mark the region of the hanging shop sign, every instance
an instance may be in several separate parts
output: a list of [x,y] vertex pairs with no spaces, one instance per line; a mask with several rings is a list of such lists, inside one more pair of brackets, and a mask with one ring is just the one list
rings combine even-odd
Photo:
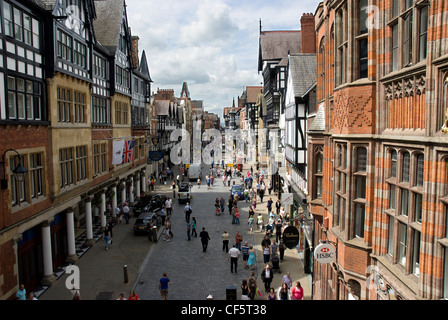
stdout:
[[283,232],[282,238],[283,238],[284,245],[289,249],[291,249],[297,246],[299,242],[299,232],[297,228],[297,227],[292,226],[288,226]]
[[292,205],[293,203],[293,194],[291,193],[282,193],[281,196],[281,203],[284,205]]
[[153,137],[152,140],[153,145],[156,146],[157,146],[159,142],[159,138],[157,137]]
[[150,160],[154,161],[158,161],[162,159],[163,157],[163,155],[161,151],[149,151],[149,156],[148,156]]
[[331,263],[335,258],[336,249],[335,248],[332,244],[328,243],[320,243],[314,250],[314,257],[317,262],[324,264]]

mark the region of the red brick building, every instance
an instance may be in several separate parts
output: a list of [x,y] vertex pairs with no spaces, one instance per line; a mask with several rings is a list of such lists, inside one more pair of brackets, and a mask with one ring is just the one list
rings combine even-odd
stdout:
[[442,132],[447,110],[448,40],[448,2],[441,0],[432,1],[408,0],[370,1],[366,0],[338,0],[320,3],[316,11],[317,53],[317,101],[325,109],[325,131],[309,135],[312,148],[321,147],[322,152],[311,155],[313,162],[318,155],[322,157],[322,190],[320,199],[315,198],[316,173],[310,171],[308,208],[315,216],[315,243],[325,239],[333,242],[338,251],[338,259],[330,264],[314,264],[313,291],[315,299],[439,299],[448,297],[448,176],[448,135]]

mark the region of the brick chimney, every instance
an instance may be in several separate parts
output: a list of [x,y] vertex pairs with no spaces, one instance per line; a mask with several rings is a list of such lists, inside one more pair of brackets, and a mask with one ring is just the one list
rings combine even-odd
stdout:
[[137,36],[133,36],[131,37],[132,45],[132,58],[133,64],[135,69],[139,70],[139,56],[138,47],[139,37]]
[[316,53],[316,42],[315,21],[313,13],[304,13],[300,19],[301,29],[301,53]]

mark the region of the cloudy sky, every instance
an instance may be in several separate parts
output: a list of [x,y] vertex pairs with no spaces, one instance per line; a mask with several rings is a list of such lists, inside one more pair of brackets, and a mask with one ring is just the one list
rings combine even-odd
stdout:
[[192,100],[203,100],[205,110],[215,113],[222,118],[222,108],[231,106],[234,98],[237,103],[237,97],[241,95],[246,86],[261,85],[262,80],[258,72],[258,64],[259,19],[263,30],[300,30],[300,18],[303,13],[314,13],[320,0],[270,0],[126,0],[129,23],[133,35],[139,36],[139,52],[145,50],[153,82],[151,90],[164,89],[174,89],[175,94],[179,97],[183,81],[188,83]]

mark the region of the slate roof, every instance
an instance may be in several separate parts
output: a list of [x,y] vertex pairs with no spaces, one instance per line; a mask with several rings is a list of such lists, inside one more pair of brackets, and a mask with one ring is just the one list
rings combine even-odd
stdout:
[[313,122],[310,126],[308,130],[309,131],[325,131],[325,111],[324,104],[321,104],[319,107]]
[[262,71],[263,61],[270,60],[279,60],[278,66],[286,66],[288,62],[288,53],[301,53],[301,31],[299,30],[297,31],[264,31],[260,32],[259,47],[259,71]]
[[255,103],[257,102],[258,94],[264,91],[262,86],[247,86],[246,89],[246,103]]
[[297,97],[302,97],[316,81],[317,78],[316,67],[317,69],[316,54],[303,54],[291,54],[289,58],[289,70],[291,78],[292,78],[294,95]]
[[140,65],[140,71],[144,77],[145,76],[150,82],[153,82],[150,75],[148,64],[146,56],[145,50],[143,50],[142,53]]
[[93,24],[96,38],[102,45],[106,47],[113,52],[115,52],[115,49],[118,43],[118,38],[121,26],[122,19],[123,15],[123,9],[125,5],[125,0],[94,0],[97,17]]
[[158,116],[169,115],[170,100],[156,100],[155,103],[155,105],[157,113]]

